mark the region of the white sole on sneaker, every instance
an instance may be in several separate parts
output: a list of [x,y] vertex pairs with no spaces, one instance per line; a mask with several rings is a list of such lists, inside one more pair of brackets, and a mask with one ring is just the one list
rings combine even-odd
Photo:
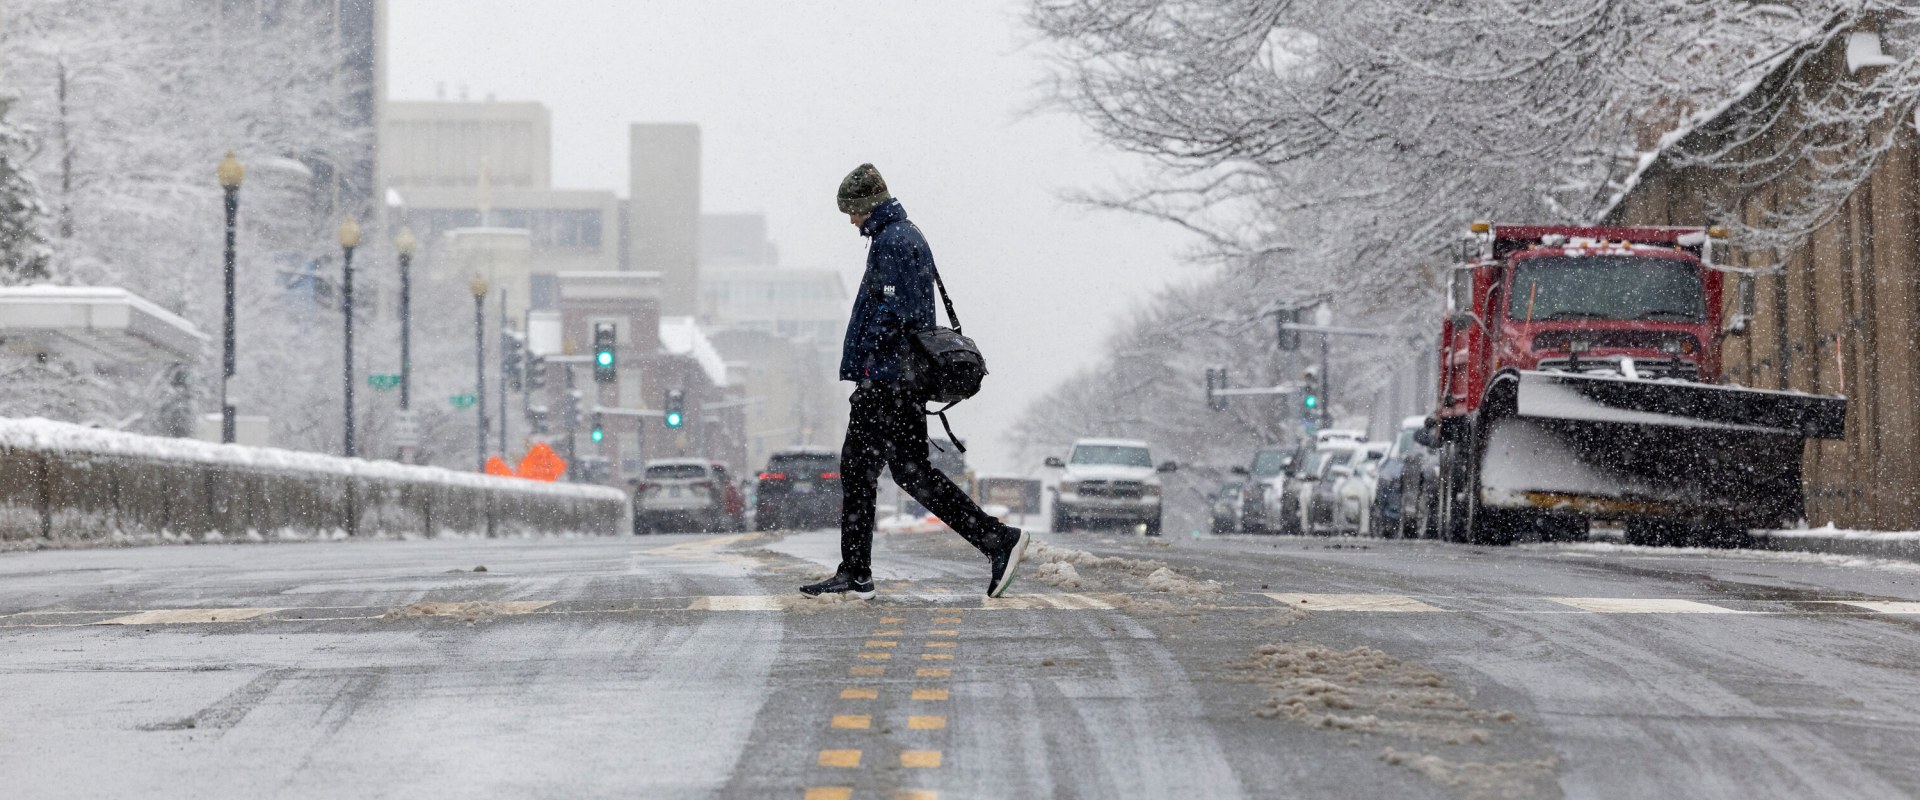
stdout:
[[1013,549],[1000,580],[989,596],[995,598],[1000,597],[1010,585],[1020,564],[1031,537],[1029,533],[1022,531],[1019,539]]

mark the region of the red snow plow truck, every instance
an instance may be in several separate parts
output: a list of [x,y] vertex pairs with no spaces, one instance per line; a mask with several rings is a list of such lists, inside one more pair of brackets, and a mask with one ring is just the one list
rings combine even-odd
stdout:
[[1635,544],[1730,544],[1746,541],[1748,529],[1791,526],[1803,516],[1802,461],[1805,440],[1843,437],[1846,399],[1748,388],[1722,383],[1722,342],[1745,333],[1745,313],[1725,319],[1723,294],[1749,278],[1746,271],[1714,264],[1714,249],[1726,236],[1721,228],[1521,226],[1475,222],[1467,260],[1450,270],[1439,348],[1438,406],[1419,438],[1439,452],[1439,479],[1431,497],[1438,536],[1461,542],[1507,545],[1519,537],[1582,538],[1592,520],[1618,521]]

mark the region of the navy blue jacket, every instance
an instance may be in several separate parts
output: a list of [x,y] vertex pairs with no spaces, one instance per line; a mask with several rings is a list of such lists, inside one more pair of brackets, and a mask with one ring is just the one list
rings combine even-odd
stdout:
[[875,208],[859,232],[871,239],[865,273],[858,289],[844,341],[840,373],[841,380],[898,386],[910,378],[910,332],[934,326],[934,260],[924,235],[909,219],[898,200],[890,200]]

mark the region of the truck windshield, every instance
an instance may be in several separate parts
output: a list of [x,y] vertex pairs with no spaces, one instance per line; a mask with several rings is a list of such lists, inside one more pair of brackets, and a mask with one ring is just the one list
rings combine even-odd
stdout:
[[1264,450],[1257,453],[1253,463],[1251,471],[1254,476],[1261,477],[1270,477],[1281,474],[1292,459],[1292,451],[1282,450]]
[[1705,320],[1703,287],[1697,266],[1685,260],[1638,256],[1546,256],[1521,260],[1515,270],[1508,311],[1510,319],[1541,321],[1566,320],[1632,320],[1698,322]]
[[1137,447],[1099,445],[1082,445],[1074,449],[1071,459],[1072,464],[1105,465],[1112,465],[1136,467],[1153,467],[1148,449]]

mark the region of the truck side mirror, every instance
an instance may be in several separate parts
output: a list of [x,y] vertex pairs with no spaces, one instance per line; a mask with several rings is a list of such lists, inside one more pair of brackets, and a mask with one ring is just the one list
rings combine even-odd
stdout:
[[1169,461],[1161,464],[1157,467],[1156,471],[1160,473],[1172,473],[1177,471],[1178,467],[1177,462]]
[[1046,467],[1053,468],[1065,468],[1065,463],[1060,457],[1047,457],[1044,463]]
[[1751,274],[1741,273],[1736,284],[1738,310],[1727,322],[1723,332],[1726,336],[1745,336],[1748,332],[1749,324],[1753,316],[1754,306],[1754,280]]

